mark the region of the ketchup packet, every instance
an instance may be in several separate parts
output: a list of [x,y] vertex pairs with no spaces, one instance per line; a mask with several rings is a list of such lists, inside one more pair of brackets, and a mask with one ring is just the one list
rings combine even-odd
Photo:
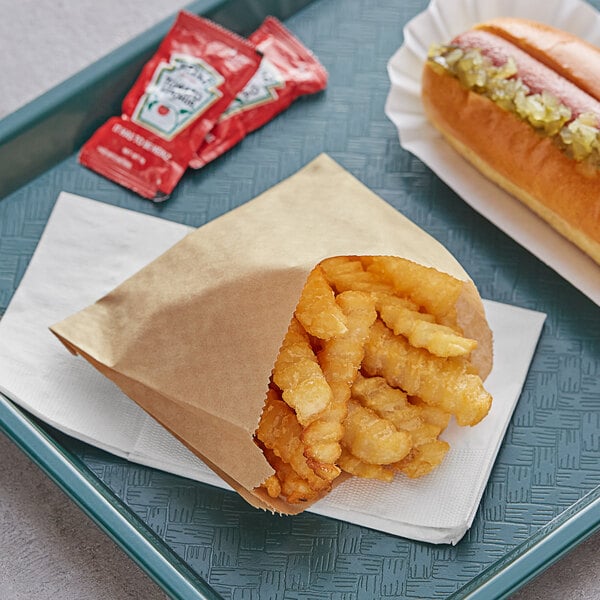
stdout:
[[221,115],[258,69],[261,58],[253,44],[212,22],[182,10],[154,55],[145,65],[133,86],[123,101],[121,116],[112,118],[99,128],[82,149],[79,158],[81,164],[149,199],[160,201],[167,198],[182,176],[194,153]]
[[328,75],[326,71],[313,54],[288,30],[275,17],[267,17],[261,26],[249,38],[263,56],[259,69],[248,83],[228,107],[215,126],[200,146],[190,162],[190,167],[199,168],[221,155],[238,143],[249,133],[261,127],[286,108],[299,96],[318,92],[326,87]]

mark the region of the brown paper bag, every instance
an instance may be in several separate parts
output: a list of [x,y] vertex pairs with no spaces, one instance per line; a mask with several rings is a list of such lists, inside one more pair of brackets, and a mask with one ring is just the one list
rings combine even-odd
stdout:
[[461,302],[465,304],[463,330],[478,332],[482,364],[491,363],[491,337],[478,293],[464,270],[445,248],[360,183],[326,155],[320,156],[300,171],[248,203],[199,228],[97,302],[50,328],[71,352],[84,357],[171,432],[253,505],[293,514],[307,508],[272,500],[256,488],[274,472],[252,439],[261,414],[271,371],[308,273],[323,258],[339,255],[396,255],[442,271],[466,282]]

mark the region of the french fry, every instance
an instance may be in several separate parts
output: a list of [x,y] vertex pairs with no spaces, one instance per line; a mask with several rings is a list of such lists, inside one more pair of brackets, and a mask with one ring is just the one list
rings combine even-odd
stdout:
[[413,445],[417,446],[436,439],[439,435],[448,425],[451,415],[436,407],[429,406],[416,397],[409,398],[403,391],[390,386],[384,378],[378,377],[372,377],[368,378],[360,377],[355,382],[352,393],[353,397],[378,414],[392,422],[397,429],[410,432],[413,439]]
[[426,267],[404,259],[395,257],[372,257],[363,260],[368,263],[367,271],[376,274],[383,280],[390,283],[399,296],[411,299],[428,313],[434,316],[437,322],[451,327],[456,325],[456,302],[462,291],[463,283],[452,277],[435,269]]
[[394,290],[392,284],[382,280],[375,272],[368,272],[364,270],[361,260],[357,257],[333,257],[335,258],[325,259],[321,264],[324,273],[330,285],[339,293],[350,290],[359,291],[363,291],[371,293],[376,292],[392,294]]
[[309,464],[319,476],[331,481],[340,474],[340,469],[335,465],[341,452],[340,441],[343,436],[344,428],[343,424],[347,411],[346,403],[343,399],[339,402],[334,402],[327,412],[327,416],[312,423],[304,429],[301,435],[302,442],[305,446],[305,453]]
[[394,469],[403,473],[412,479],[421,477],[429,473],[442,462],[450,447],[447,442],[440,440],[435,440],[425,443],[414,448],[411,454],[397,464],[393,465]]
[[357,477],[381,480],[390,483],[394,478],[394,470],[384,465],[370,464],[365,463],[351,454],[347,450],[343,450],[339,460],[339,465],[344,471]]
[[301,437],[306,446],[306,455],[311,459],[315,459],[320,465],[329,463],[334,464],[340,456],[341,450],[340,442],[343,435],[343,423],[346,417],[351,385],[357,374],[362,361],[364,352],[363,347],[369,333],[370,327],[377,317],[372,300],[368,295],[361,292],[347,291],[337,296],[337,301],[348,323],[348,331],[325,342],[318,357],[333,394],[333,399],[329,408],[322,416],[306,427]]
[[300,477],[307,482],[310,488],[321,491],[329,487],[329,481],[325,480],[318,476],[308,463],[304,454],[305,448],[301,440],[302,426],[298,423],[295,413],[285,402],[280,399],[276,390],[270,388],[267,393],[265,405],[256,434],[257,438],[266,448],[270,450],[284,462],[289,464]]
[[302,479],[294,470],[291,466],[276,455],[273,451],[266,449],[265,456],[269,462],[276,470],[276,474],[268,478],[263,485],[270,497],[275,498],[281,496],[285,497],[286,501],[293,504],[310,501],[317,496],[317,491],[311,488],[306,480]]
[[[408,455],[393,467],[398,470],[415,477],[424,475],[431,471],[438,463],[434,463],[437,458],[442,459],[445,453],[439,453],[435,456],[430,456],[428,463],[419,447],[437,441],[438,437],[448,424],[451,415],[435,407],[431,407],[414,397],[409,400],[408,396],[401,390],[390,386],[383,377],[364,377],[359,375],[353,384],[352,393],[352,398],[382,417],[390,421],[400,431],[410,432],[412,446]],[[441,447],[446,448],[448,444],[444,443]],[[435,444],[432,448],[439,447]]]
[[437,426],[442,431],[447,427],[451,416],[450,414],[437,407],[428,405],[420,399],[413,396],[410,400],[412,405],[418,408],[422,419],[427,423]]
[[364,351],[363,347],[369,334],[371,325],[375,322],[376,314],[374,304],[369,296],[361,292],[349,291],[337,295],[337,301],[343,312],[349,325],[348,331],[325,343],[318,357],[325,376],[330,385],[345,384],[349,397],[349,389],[357,374],[362,362]]
[[457,334],[455,330],[447,326],[435,323],[433,317],[427,313],[422,313],[406,307],[400,303],[384,297],[378,303],[378,311],[383,322],[397,335],[404,335],[413,346],[426,349],[433,354],[440,357],[463,356],[467,355],[476,348],[477,342]]
[[320,339],[327,340],[337,335],[344,334],[347,330],[346,320],[342,311],[335,301],[335,295],[319,265],[309,275],[296,309],[295,316],[309,334]]
[[345,430],[343,444],[353,456],[368,464],[387,465],[398,462],[408,455],[413,445],[411,434],[405,431],[398,431],[390,421],[379,416],[373,411],[354,401],[350,401],[348,414],[345,424]]
[[365,355],[362,368],[370,375],[383,376],[392,386],[401,388],[411,395],[417,396],[429,405],[437,407],[455,416],[459,425],[474,425],[487,415],[491,404],[491,396],[484,389],[480,378],[469,371],[468,363],[461,358],[439,358],[420,348],[415,348],[402,336],[397,336],[379,320],[371,327],[371,334],[365,346]]
[[397,428],[409,431],[420,426],[423,422],[419,408],[409,403],[407,394],[400,389],[391,387],[383,377],[364,377],[359,373],[352,387],[352,398],[365,407],[373,411],[379,416],[388,420]]
[[271,498],[278,498],[282,492],[281,484],[277,473],[281,473],[283,470],[283,462],[271,451],[265,448],[264,447],[263,451],[269,463],[276,468],[276,473],[267,478],[263,483],[262,486]]
[[295,410],[298,420],[302,425],[306,425],[316,418],[332,401],[333,395],[307,335],[302,326],[297,320],[293,317],[274,366],[273,381],[281,390],[284,401]]
[[414,347],[424,348],[434,355],[441,357],[450,357],[465,356],[471,353],[475,349],[477,345],[476,341],[457,334],[450,328],[446,326],[428,322],[421,320],[417,320],[408,332],[403,333]]

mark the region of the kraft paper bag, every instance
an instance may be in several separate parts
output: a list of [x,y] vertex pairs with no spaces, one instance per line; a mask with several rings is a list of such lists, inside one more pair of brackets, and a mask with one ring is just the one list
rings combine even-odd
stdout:
[[486,322],[479,297],[467,273],[443,246],[386,203],[326,155],[321,155],[294,175],[244,205],[194,231],[98,301],[50,328],[70,351],[85,358],[172,433],[253,505],[289,514],[303,511],[310,503],[299,506],[268,498],[258,486],[274,472],[252,439],[262,411],[271,371],[309,271],[324,257],[343,255],[395,255],[444,271],[465,282],[467,301],[473,301],[473,319]]

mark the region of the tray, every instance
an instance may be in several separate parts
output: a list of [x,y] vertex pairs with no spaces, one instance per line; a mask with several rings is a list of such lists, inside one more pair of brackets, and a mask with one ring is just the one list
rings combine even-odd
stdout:
[[[195,3],[194,11],[211,14],[242,33],[260,22],[257,6],[286,19],[286,24],[317,54],[331,74],[327,92],[298,101],[289,110],[202,171],[187,173],[170,200],[156,206],[78,166],[74,152],[89,132],[114,109],[143,56],[147,56],[169,26],[164,23],[0,123],[1,165],[11,176],[11,190],[0,202],[0,312],[4,311],[23,274],[59,192],[64,190],[197,227],[257,195],[292,173],[321,152],[327,152],[360,180],[447,246],[469,271],[484,297],[546,312],[548,317],[526,385],[471,530],[457,546],[436,546],[407,540],[310,514],[282,518],[255,511],[235,494],[127,462],[57,432],[0,397],[0,427],[54,479],[172,598],[330,598],[504,598],[600,527],[600,321],[596,305],[463,202],[420,161],[400,148],[395,128],[383,113],[389,85],[385,63],[401,43],[401,26],[426,7],[423,0],[406,3],[382,0],[375,11],[368,0],[316,0],[297,11],[292,0],[253,5],[251,23],[242,22],[239,2]],[[55,131],[59,125],[63,142],[35,161],[35,173],[19,164],[15,156],[42,132]],[[72,110],[100,92],[107,95],[88,116]]]

